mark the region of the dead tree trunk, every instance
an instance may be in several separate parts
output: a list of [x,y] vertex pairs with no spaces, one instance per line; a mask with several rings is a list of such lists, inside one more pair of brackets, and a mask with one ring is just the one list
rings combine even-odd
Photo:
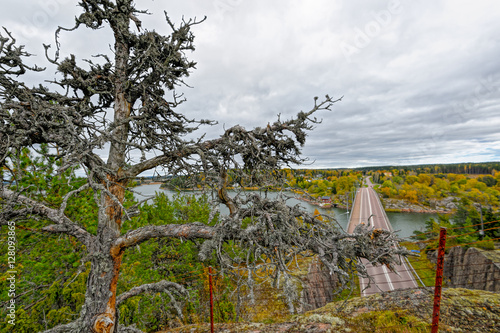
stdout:
[[101,252],[92,253],[91,268],[87,283],[87,289],[85,301],[85,310],[82,311],[82,318],[83,326],[92,329],[92,332],[105,333],[110,333],[117,332],[114,327],[117,327],[116,290],[121,262],[122,255],[112,256],[109,252],[109,248],[104,247]]

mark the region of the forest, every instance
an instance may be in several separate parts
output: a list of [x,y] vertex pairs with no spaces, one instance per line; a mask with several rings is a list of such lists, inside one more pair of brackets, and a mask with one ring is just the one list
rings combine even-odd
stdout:
[[500,194],[500,172],[495,170],[488,174],[474,174],[438,173],[434,174],[424,173],[416,173],[411,171],[403,172],[396,169],[388,171],[378,171],[372,172],[371,176],[374,182],[380,185],[376,189],[386,198],[394,198],[403,199],[413,203],[418,203],[429,206],[432,200],[438,200],[450,197],[459,199],[466,198],[476,203],[489,206],[498,207]]
[[[449,198],[458,203],[463,197],[475,203],[498,209],[500,197],[500,165],[493,163],[434,165],[410,167],[394,167],[390,169],[379,167],[352,169],[286,169],[282,171],[288,180],[287,185],[294,190],[303,191],[314,198],[318,199],[324,196],[332,197],[332,202],[343,204],[348,200],[346,193],[351,192],[366,183],[364,178],[368,177],[375,184],[374,189],[384,198],[399,199],[409,203],[418,204],[430,209],[434,201]],[[457,168],[478,171],[466,173],[441,172],[441,170],[457,170]]]
[[413,165],[385,166],[367,167],[357,168],[355,169],[361,171],[364,173],[371,171],[392,170],[396,169],[403,173],[413,172],[417,174],[423,173],[434,174],[442,173],[469,174],[473,175],[476,174],[491,174],[500,170],[500,162],[484,162],[480,163],[462,163],[440,164],[427,164]]

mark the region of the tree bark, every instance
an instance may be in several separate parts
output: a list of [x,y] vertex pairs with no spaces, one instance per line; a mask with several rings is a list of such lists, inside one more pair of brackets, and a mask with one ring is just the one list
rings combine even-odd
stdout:
[[122,255],[114,257],[104,251],[92,254],[91,269],[87,282],[87,289],[84,308],[82,311],[82,319],[85,327],[91,329],[92,332],[105,333],[109,333],[116,332],[117,323],[116,302],[116,289],[119,273],[121,263]]
[[125,163],[129,125],[126,119],[130,117],[131,107],[130,97],[127,92],[128,79],[127,74],[127,67],[130,54],[129,45],[125,39],[129,28],[129,21],[130,13],[126,6],[117,6],[116,19],[110,20],[115,39],[115,69],[114,122],[120,124],[113,130],[112,135],[114,139],[111,143],[107,164],[110,172],[103,184],[109,192],[101,191],[101,201],[99,219],[99,228],[103,237],[99,238],[91,260],[91,271],[87,282],[86,311],[84,318],[84,323],[90,323],[93,330],[98,333],[108,333],[117,332],[118,324],[118,319],[116,307],[116,293],[122,259],[123,251],[111,252],[112,245],[119,236],[122,223],[122,207],[127,179],[123,177]]
[[116,305],[116,293],[122,259],[123,251],[111,251],[114,241],[119,237],[122,224],[123,204],[126,185],[128,180],[124,177],[124,173],[129,125],[126,119],[130,117],[131,107],[131,102],[126,90],[127,81],[127,64],[130,54],[129,46],[124,38],[129,26],[129,12],[123,12],[119,8],[116,20],[110,21],[115,37],[115,75],[114,122],[121,124],[115,128],[112,134],[114,139],[111,143],[107,164],[110,171],[103,183],[107,191],[101,191],[101,201],[99,219],[99,237],[91,254],[91,269],[87,283],[87,289],[84,312],[82,317],[84,324],[97,333],[112,333],[118,331],[118,319]]

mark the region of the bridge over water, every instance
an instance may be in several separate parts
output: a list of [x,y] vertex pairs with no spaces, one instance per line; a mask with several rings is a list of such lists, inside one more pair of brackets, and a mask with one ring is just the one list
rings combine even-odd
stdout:
[[[368,279],[364,278],[360,278],[360,283],[361,295],[365,296],[384,291],[389,291],[397,289],[401,289],[414,288],[418,287],[417,283],[411,271],[411,265],[404,258],[401,264],[396,266],[396,270],[398,274],[392,272],[385,266],[373,266],[366,259],[361,259],[367,269],[368,273],[374,280],[369,288],[366,288],[368,284]],[[348,226],[347,232],[352,233],[354,229],[358,224],[363,223],[378,229],[391,230],[392,232],[392,227],[387,217],[377,194],[373,189],[370,183],[368,188],[360,188],[357,192]]]

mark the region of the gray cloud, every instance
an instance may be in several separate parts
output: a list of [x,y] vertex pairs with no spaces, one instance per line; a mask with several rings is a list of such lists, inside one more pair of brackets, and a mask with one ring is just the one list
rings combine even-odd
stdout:
[[[287,118],[312,106],[314,96],[344,96],[343,101],[334,105],[332,112],[321,113],[323,121],[310,135],[302,153],[316,162],[311,167],[351,167],[371,165],[434,163],[500,160],[500,109],[500,34],[500,23],[496,14],[500,9],[498,1],[385,1],[371,2],[361,1],[293,0],[259,1],[229,0],[169,2],[146,0],[137,3],[154,14],[142,17],[145,28],[168,32],[162,13],[165,8],[175,22],[183,17],[208,17],[207,21],[195,28],[197,51],[192,54],[198,68],[187,81],[193,88],[182,88],[188,100],[181,109],[192,117],[216,119],[220,125],[205,129],[212,138],[225,126],[240,124],[248,127],[264,125],[275,120],[278,113]],[[16,34],[31,52],[43,55],[41,43],[53,43],[53,34],[58,25],[70,26],[78,12],[73,1],[66,0],[43,1],[9,1],[0,15],[3,25]],[[102,30],[87,35],[88,31],[62,34],[63,53],[83,54],[87,57],[94,53],[109,52],[110,31]],[[53,75],[53,68],[46,73]]]

